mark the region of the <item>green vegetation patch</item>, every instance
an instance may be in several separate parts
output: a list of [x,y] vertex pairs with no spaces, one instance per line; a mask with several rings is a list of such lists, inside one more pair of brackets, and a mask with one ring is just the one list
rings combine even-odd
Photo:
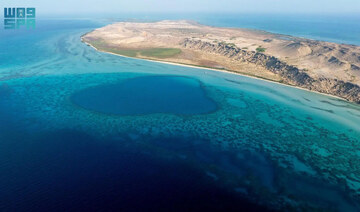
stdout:
[[260,52],[265,52],[266,48],[262,48],[261,46],[255,49],[257,50],[255,51]]
[[88,42],[96,48],[100,50],[117,54],[130,57],[135,57],[139,55],[147,57],[162,58],[167,58],[172,57],[181,53],[181,50],[176,48],[159,48],[139,49],[123,49],[114,47],[107,44],[104,40],[100,39],[96,40],[93,40]]
[[235,48],[237,46],[233,43],[227,43],[227,46]]
[[217,42],[221,45],[223,45],[229,47],[235,48],[237,46],[233,43],[228,43],[224,41],[220,41],[222,42]]
[[181,50],[176,48],[150,48],[152,49],[148,49],[140,50],[139,53],[143,56],[150,57],[163,58],[167,58],[172,57],[181,53]]

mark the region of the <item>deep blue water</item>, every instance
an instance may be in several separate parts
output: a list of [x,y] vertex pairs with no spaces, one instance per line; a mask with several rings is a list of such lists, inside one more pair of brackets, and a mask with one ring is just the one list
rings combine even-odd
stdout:
[[199,82],[192,79],[181,77],[171,77],[162,76],[158,77],[143,77],[132,79],[128,79],[127,81],[109,85],[104,85],[97,87],[88,88],[73,95],[71,99],[75,104],[88,109],[104,113],[123,115],[139,115],[155,113],[194,114],[208,113],[216,110],[216,103],[207,97]]
[[[81,35],[110,21],[62,20],[38,20],[35,31],[0,31],[0,211],[80,211],[115,211],[266,211],[270,209],[288,211],[292,208],[305,208],[311,211],[319,208],[332,209],[336,211],[359,211],[358,184],[360,180],[360,139],[360,107],[338,99],[255,79],[203,69],[175,66],[115,56],[98,52],[80,42]],[[215,15],[206,19],[216,25],[227,26],[239,26],[246,21],[240,18],[229,22],[225,16],[216,20]],[[113,98],[128,98],[126,108]],[[74,97],[79,97],[81,101],[74,105]],[[343,33],[341,40],[351,41]],[[116,114],[108,113],[104,110],[114,110]],[[248,22],[262,22],[258,18],[253,20]],[[331,26],[328,21],[323,26]]]
[[[165,149],[163,143],[176,142],[177,149],[182,145],[184,149],[194,148],[197,152],[218,157],[229,153],[212,151],[202,142],[190,140],[186,143],[183,139],[158,138],[153,141],[147,139],[147,145],[156,145],[158,148],[133,143],[130,138],[124,137],[120,140],[97,139],[82,132],[70,130],[25,134],[16,130],[11,132],[7,131],[1,131],[0,158],[1,164],[0,169],[1,173],[0,210],[5,211],[225,211],[237,211],[241,210],[262,211],[267,211],[267,209],[250,202],[236,192],[218,184],[204,173],[201,167],[197,167],[202,161],[193,162],[189,159],[185,160],[177,158],[177,153],[169,147]],[[195,152],[190,152],[186,156],[191,157]],[[163,153],[159,154],[160,149]]]

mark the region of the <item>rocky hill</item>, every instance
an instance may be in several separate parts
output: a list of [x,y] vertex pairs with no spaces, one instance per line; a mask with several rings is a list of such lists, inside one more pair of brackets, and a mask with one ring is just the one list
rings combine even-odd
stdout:
[[217,54],[228,57],[230,59],[247,63],[251,63],[265,68],[274,73],[281,76],[283,82],[287,84],[298,86],[307,89],[338,96],[354,102],[360,103],[360,86],[340,80],[322,77],[315,79],[309,76],[305,71],[281,61],[276,57],[267,55],[259,52],[249,51],[222,43],[218,43],[216,44],[187,38],[180,44],[185,48],[198,50]]

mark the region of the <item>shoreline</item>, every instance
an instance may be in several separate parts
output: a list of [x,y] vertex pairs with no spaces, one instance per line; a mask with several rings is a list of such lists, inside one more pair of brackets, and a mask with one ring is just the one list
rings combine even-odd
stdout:
[[83,40],[83,36],[89,33],[89,32],[81,36],[81,42],[89,46],[97,51],[122,57],[127,58],[142,60],[159,63],[178,66],[192,68],[200,69],[205,70],[216,71],[224,73],[232,74],[240,76],[264,81],[294,88],[314,93],[331,97],[345,101],[349,103],[353,103],[352,102],[347,100],[344,98],[330,94],[318,92],[318,91],[311,90],[297,86],[292,85],[278,82],[263,78],[244,74],[224,69],[219,69],[207,67],[202,67],[194,65],[177,63],[158,60],[148,59],[135,57],[131,57],[118,54],[98,49],[91,44]]

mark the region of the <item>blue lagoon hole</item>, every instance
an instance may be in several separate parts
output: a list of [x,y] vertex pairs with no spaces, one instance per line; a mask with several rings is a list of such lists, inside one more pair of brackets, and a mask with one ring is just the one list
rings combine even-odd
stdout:
[[186,77],[172,76],[144,76],[125,80],[116,84],[107,84],[89,88],[79,91],[71,96],[71,101],[75,104],[86,109],[107,114],[126,115],[142,115],[156,113],[167,113],[188,115],[209,113],[214,112],[217,108],[216,102],[211,99],[206,95],[206,91],[198,80]]

